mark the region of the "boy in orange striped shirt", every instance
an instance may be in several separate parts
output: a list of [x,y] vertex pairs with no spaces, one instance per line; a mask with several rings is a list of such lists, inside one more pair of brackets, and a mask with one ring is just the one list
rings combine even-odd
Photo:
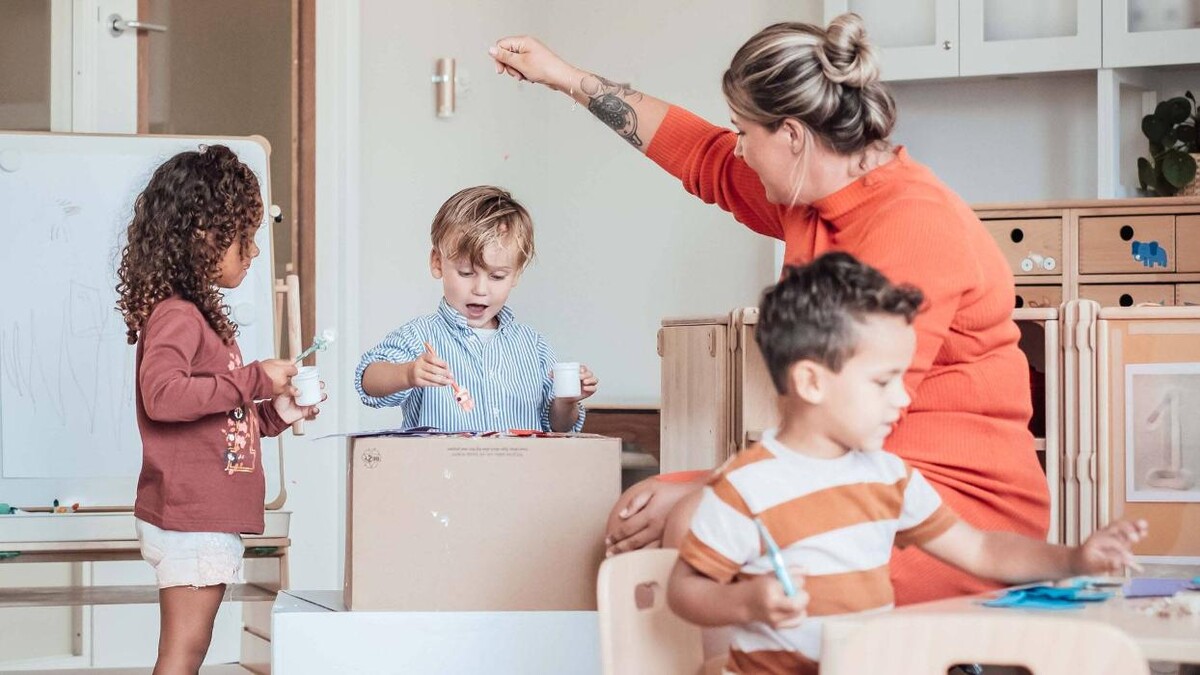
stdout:
[[[822,617],[838,614],[882,612],[894,606],[888,564],[893,546],[916,545],[938,558],[979,576],[1014,583],[1120,570],[1133,562],[1130,546],[1146,534],[1146,522],[1118,522],[1096,532],[1080,547],[1057,546],[1013,533],[978,531],[955,515],[918,471],[881,447],[910,400],[902,382],[917,343],[911,324],[924,299],[918,288],[892,285],[876,270],[843,253],[827,253],[806,266],[786,269],[783,279],[763,296],[756,338],[780,397],[782,425],[764,434],[762,442],[739,453],[718,470],[705,489],[671,578],[668,595],[671,608],[684,619],[705,626],[735,625],[727,670],[734,673],[817,673]],[[796,591],[790,598],[775,576],[766,547],[754,521],[757,517],[778,544]]]

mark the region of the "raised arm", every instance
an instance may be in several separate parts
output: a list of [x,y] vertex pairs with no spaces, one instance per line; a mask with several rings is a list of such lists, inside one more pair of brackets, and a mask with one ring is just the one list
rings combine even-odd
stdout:
[[512,77],[537,83],[566,94],[580,104],[586,105],[589,111],[639,151],[645,152],[670,108],[668,103],[635,90],[628,84],[618,83],[574,67],[563,60],[536,39],[528,36],[515,36],[500,39],[489,51],[495,63],[497,73],[506,73]]
[[[713,125],[683,109],[637,91],[627,84],[620,84],[582,70],[564,61],[533,37],[521,36],[500,39],[489,51],[494,59],[497,73],[505,73],[517,79],[536,82],[567,95],[583,105],[620,136],[668,172],[680,179],[685,189],[707,203],[716,204],[752,230],[782,240],[781,207],[769,203],[757,174],[735,155],[736,135],[729,129]],[[652,144],[656,136],[661,136],[659,142]]]

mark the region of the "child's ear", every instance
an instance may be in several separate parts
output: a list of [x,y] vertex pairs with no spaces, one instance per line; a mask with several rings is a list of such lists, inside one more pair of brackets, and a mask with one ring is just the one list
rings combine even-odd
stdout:
[[440,253],[437,248],[432,248],[430,256],[430,270],[433,278],[439,279],[443,278],[442,260]]
[[825,369],[819,364],[810,360],[802,360],[793,364],[788,371],[789,386],[793,393],[807,403],[815,405],[822,402],[826,392],[825,381]]

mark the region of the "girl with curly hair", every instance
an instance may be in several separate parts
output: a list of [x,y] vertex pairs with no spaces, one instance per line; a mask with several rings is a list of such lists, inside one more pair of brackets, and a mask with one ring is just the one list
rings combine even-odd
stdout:
[[216,614],[227,585],[239,581],[244,551],[240,533],[263,533],[265,481],[261,464],[260,436],[276,436],[294,421],[316,417],[317,406],[298,406],[290,379],[298,370],[289,360],[272,359],[244,364],[221,291],[239,286],[260,249],[253,242],[264,215],[257,176],[226,146],[214,145],[175,155],[157,169],[135,203],[118,272],[118,307],[127,325],[128,343],[137,345],[136,406],[144,456],[134,509],[142,556],[154,568],[160,590],[160,639],[155,673],[196,673],[208,650]]

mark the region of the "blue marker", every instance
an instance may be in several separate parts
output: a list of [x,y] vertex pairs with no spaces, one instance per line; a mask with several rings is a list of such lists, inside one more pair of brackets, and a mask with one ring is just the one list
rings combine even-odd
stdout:
[[782,585],[788,598],[796,596],[796,590],[790,577],[785,567],[781,551],[760,519],[756,517],[754,521],[757,526],[762,539],[765,543],[767,548],[769,557],[776,576]]

